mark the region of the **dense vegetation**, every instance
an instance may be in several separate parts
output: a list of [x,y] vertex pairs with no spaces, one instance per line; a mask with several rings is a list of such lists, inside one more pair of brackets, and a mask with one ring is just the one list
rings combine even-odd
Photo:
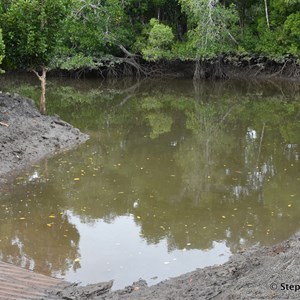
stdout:
[[[0,28],[2,28],[4,42],[6,46],[6,58],[4,64],[6,68],[38,68],[42,66],[72,69],[82,66],[98,68],[102,66],[121,62],[123,58],[141,54],[145,60],[154,61],[164,58],[170,60],[178,59],[194,61],[215,58],[224,53],[247,54],[260,54],[272,58],[281,59],[289,55],[300,56],[300,0],[249,0],[152,0],[148,1],[130,0],[2,0],[0,10]],[[0,62],[4,51],[0,35]]]
[[[46,70],[51,69],[84,71],[93,69],[102,74],[104,69],[106,75],[127,74],[150,74],[149,65],[153,66],[154,61],[195,61],[194,79],[207,77],[207,68],[214,78],[223,76],[222,64],[225,58],[236,63],[251,63],[251,58],[259,56],[279,62],[284,69],[288,60],[290,67],[299,66],[300,44],[300,0],[294,0],[173,0],[153,0],[147,1],[129,0],[2,0],[0,6],[0,64],[2,60],[4,69],[24,69],[34,71],[41,81],[42,89],[45,90]],[[150,62],[147,69],[140,61]],[[257,67],[262,61],[256,59],[255,63]],[[45,101],[42,93],[41,102]],[[214,64],[213,71],[210,64]],[[3,42],[1,37],[2,30]]]

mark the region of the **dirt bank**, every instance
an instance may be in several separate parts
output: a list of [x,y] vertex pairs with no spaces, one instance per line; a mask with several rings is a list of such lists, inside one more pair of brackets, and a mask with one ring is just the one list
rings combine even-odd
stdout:
[[289,240],[272,247],[256,247],[232,256],[229,262],[219,266],[215,266],[197,270],[160,283],[148,288],[146,282],[142,280],[122,290],[113,292],[109,292],[111,282],[83,287],[72,286],[65,290],[58,293],[57,296],[61,299],[71,299],[134,300],[183,300],[187,299],[192,300],[207,299],[267,299],[300,299],[300,232]]
[[87,135],[83,134],[77,129],[73,127],[69,124],[61,120],[56,116],[44,116],[39,113],[32,100],[24,99],[17,95],[4,94],[0,92],[0,181],[0,185],[8,181],[21,170],[33,163],[43,158],[73,147],[82,143],[88,139]]

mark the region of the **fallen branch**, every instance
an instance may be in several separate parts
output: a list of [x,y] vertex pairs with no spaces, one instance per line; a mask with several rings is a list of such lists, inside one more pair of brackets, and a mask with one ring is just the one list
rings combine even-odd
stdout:
[[7,127],[8,127],[10,126],[6,123],[2,122],[0,122],[0,125]]

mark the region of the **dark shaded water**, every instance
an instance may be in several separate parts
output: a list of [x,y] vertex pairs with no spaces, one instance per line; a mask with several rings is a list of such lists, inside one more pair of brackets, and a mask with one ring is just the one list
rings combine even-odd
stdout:
[[[90,81],[50,80],[48,86],[48,107],[50,113],[55,113],[91,135],[91,139],[79,148],[41,162],[17,178],[15,182],[0,192],[0,259],[47,274],[85,283],[115,279],[114,288],[123,287],[142,277],[151,283],[201,267],[225,262],[230,254],[258,243],[262,245],[271,245],[288,238],[300,228],[300,170],[299,166],[300,122],[300,90],[298,84],[285,82],[204,82],[194,85],[190,80],[144,81],[140,83],[128,81]],[[1,78],[0,89],[14,91],[38,99],[38,84],[23,79]]]

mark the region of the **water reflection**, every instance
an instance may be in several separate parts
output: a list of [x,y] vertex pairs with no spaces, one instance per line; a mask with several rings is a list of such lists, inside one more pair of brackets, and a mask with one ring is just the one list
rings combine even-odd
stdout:
[[[4,195],[1,196],[0,226],[0,256],[2,260],[50,275],[56,275],[63,276],[72,266],[75,271],[76,267],[73,262],[78,255],[78,245],[80,236],[76,227],[70,224],[68,215],[64,211],[64,200],[59,194],[55,194],[55,198],[51,196],[53,190],[51,185],[32,183],[32,175],[29,175],[27,184],[20,184],[13,186],[13,190],[6,190]],[[44,193],[48,195],[47,199],[43,198]]]
[[223,242],[213,242],[212,248],[201,251],[192,249],[187,245],[187,249],[181,250],[175,249],[171,252],[168,251],[168,242],[164,238],[155,244],[146,242],[139,234],[139,229],[132,215],[117,217],[113,223],[109,223],[102,221],[96,221],[93,225],[82,223],[79,217],[73,216],[71,220],[81,232],[80,249],[82,258],[80,262],[81,266],[75,274],[72,270],[66,274],[67,278],[72,281],[77,281],[79,278],[84,283],[94,282],[96,277],[98,281],[104,281],[111,277],[115,279],[114,289],[120,288],[130,284],[137,280],[137,274],[152,284],[159,282],[164,278],[181,274],[189,271],[195,268],[195,262],[197,262],[197,267],[202,267],[217,263],[224,263],[228,258],[230,251]]
[[230,253],[257,243],[270,245],[287,238],[299,229],[299,183],[300,179],[299,156],[300,133],[299,110],[299,91],[286,87],[278,95],[277,86],[251,86],[247,83],[223,82],[212,86],[206,83],[193,86],[189,81],[171,81],[162,85],[151,82],[146,84],[134,84],[132,89],[115,86],[94,87],[73,87],[66,84],[49,87],[50,110],[57,112],[67,120],[91,134],[91,140],[76,150],[43,162],[18,178],[15,183],[5,188],[0,195],[2,210],[0,214],[1,227],[0,258],[51,275],[64,276],[68,279],[86,283],[115,278],[117,288],[143,277],[153,282],[208,264],[224,262]]

